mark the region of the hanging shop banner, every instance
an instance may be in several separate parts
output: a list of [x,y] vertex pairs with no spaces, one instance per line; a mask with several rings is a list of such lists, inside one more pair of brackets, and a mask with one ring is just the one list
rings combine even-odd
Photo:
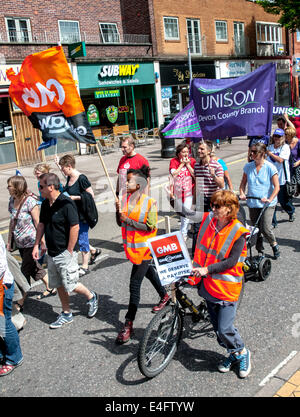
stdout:
[[162,235],[147,240],[147,243],[152,254],[156,267],[162,285],[167,285],[181,278],[190,274],[192,269],[192,264],[188,250],[186,246],[182,235],[180,231]]
[[251,73],[240,77],[227,79],[194,79],[192,82],[191,95],[195,108],[199,124],[203,134],[206,139],[211,139],[250,135],[255,136],[269,135],[271,133],[276,71],[275,63],[270,63],[260,67]]
[[180,112],[176,115],[173,119],[162,131],[163,137],[170,138],[172,137],[177,138],[191,137],[202,138],[202,132],[200,128],[194,106],[193,101],[189,101],[191,102]]
[[96,91],[94,92],[94,96],[96,99],[105,98],[120,97],[120,90],[116,89],[112,90],[104,90]]
[[118,117],[118,109],[117,107],[112,105],[106,108],[106,114],[108,119],[111,123],[115,123],[117,121]]
[[38,53],[27,56],[23,62],[18,75],[11,69],[7,70],[7,76],[11,82],[9,89],[9,94],[14,102],[28,117],[34,127],[42,131],[42,138],[46,142],[54,138],[64,139],[92,144],[96,143],[93,133],[87,119],[87,116],[62,48],[61,46],[57,46]]
[[91,127],[92,126],[98,126],[100,123],[99,112],[97,108],[94,104],[90,104],[87,111],[87,115],[88,121]]

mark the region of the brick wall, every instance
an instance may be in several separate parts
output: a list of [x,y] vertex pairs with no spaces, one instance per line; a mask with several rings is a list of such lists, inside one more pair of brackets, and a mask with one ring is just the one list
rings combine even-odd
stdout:
[[[187,2],[180,0],[152,0],[155,19],[157,47],[159,56],[168,57],[178,57],[187,54],[187,43],[186,36],[187,32],[186,23],[186,18],[194,18],[200,20],[200,24],[201,36],[206,37],[202,45],[208,56],[224,56],[231,55],[234,47],[233,36],[233,22],[243,22],[245,27],[245,36],[249,38],[250,54],[255,55],[256,49],[255,21],[277,22],[278,18],[277,16],[266,13],[261,6],[246,0],[218,0],[214,2],[210,0],[191,0]],[[180,41],[166,41],[164,38],[163,16],[177,17],[179,21]],[[216,43],[215,24],[215,20],[226,20],[228,31],[228,42]],[[282,29],[283,39],[283,43],[285,43],[285,31]]]

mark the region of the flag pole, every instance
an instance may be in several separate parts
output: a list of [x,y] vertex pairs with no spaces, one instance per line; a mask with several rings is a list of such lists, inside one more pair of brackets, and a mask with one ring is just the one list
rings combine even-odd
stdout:
[[96,146],[96,149],[101,163],[104,170],[105,174],[107,178],[112,192],[114,196],[115,200],[119,200],[118,199],[113,186],[109,175],[104,161],[102,155],[98,146],[98,143],[97,143],[93,146]]

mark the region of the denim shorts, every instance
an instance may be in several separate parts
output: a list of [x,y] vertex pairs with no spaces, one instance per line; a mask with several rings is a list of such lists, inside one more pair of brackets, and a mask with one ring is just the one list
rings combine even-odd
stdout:
[[68,250],[66,250],[58,255],[54,257],[48,256],[48,268],[49,288],[60,288],[62,285],[67,293],[71,293],[77,286],[79,281],[78,262],[78,253],[74,251],[72,255]]
[[90,251],[89,246],[89,241],[88,236],[89,226],[87,223],[79,222],[79,233],[78,238],[79,250],[82,252],[88,252]]

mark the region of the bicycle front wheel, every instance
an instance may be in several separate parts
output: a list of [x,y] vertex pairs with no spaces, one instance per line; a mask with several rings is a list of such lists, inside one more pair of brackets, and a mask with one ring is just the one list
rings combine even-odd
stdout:
[[155,315],[145,330],[144,334],[139,346],[138,357],[138,365],[140,370],[143,375],[149,378],[153,378],[163,371],[168,365],[172,359],[176,351],[182,335],[183,325],[183,317],[180,309],[175,305],[169,305]]

